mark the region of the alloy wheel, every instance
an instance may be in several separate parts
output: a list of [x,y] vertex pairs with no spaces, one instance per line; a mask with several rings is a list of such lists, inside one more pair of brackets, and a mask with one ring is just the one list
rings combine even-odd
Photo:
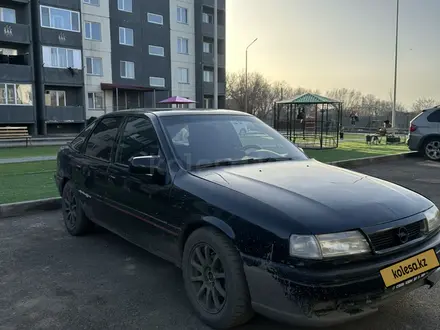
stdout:
[[434,140],[435,141],[431,141],[426,145],[425,150],[426,155],[432,160],[440,160],[440,141]]
[[76,225],[77,221],[77,202],[76,197],[72,189],[68,189],[66,194],[63,199],[64,205],[65,218],[65,222],[69,229],[74,229]]
[[195,296],[197,301],[206,312],[213,314],[219,313],[225,305],[227,297],[225,273],[222,263],[219,256],[212,247],[205,243],[200,243],[193,248],[190,257],[190,279]]

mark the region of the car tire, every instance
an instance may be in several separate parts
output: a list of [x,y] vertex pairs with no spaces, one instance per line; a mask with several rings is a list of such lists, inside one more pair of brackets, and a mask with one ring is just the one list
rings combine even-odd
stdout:
[[[428,139],[423,144],[422,152],[425,158],[435,161],[440,161],[440,138],[436,137]],[[433,148],[437,148],[437,152],[433,152]]]
[[89,232],[93,226],[93,224],[86,216],[82,208],[80,200],[78,197],[78,192],[74,185],[70,180],[65,185],[63,190],[62,199],[62,207],[63,221],[67,231],[70,235],[75,236],[80,236],[85,234]]
[[220,232],[212,228],[204,227],[192,233],[185,244],[182,262],[182,269],[186,292],[191,304],[202,321],[213,328],[218,329],[229,329],[248,322],[253,316],[249,292],[243,269],[242,259],[232,241]]

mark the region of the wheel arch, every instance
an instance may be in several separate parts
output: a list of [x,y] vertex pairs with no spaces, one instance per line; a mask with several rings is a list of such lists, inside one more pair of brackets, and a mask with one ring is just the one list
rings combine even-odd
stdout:
[[434,138],[440,139],[440,134],[434,133],[433,134],[429,134],[423,137],[420,142],[420,149],[424,148],[426,142],[432,140]]
[[203,227],[210,227],[214,228],[218,230],[224,234],[230,239],[234,241],[236,237],[234,230],[224,221],[216,217],[210,216],[200,218],[199,220],[189,222],[184,228],[179,238],[179,251],[180,257],[182,256],[185,244],[190,235],[195,231]]

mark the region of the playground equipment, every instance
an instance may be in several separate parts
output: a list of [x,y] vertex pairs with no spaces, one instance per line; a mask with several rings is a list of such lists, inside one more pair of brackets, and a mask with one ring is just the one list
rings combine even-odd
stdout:
[[275,103],[274,108],[273,124],[274,128],[294,143],[304,149],[326,149],[337,148],[339,144],[339,135],[341,128],[342,102],[315,94],[307,93],[288,100],[279,101]]

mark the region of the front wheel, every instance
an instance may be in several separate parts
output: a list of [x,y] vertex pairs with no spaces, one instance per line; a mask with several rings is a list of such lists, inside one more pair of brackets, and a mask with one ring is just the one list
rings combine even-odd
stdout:
[[428,140],[424,145],[424,156],[428,159],[436,161],[440,161],[440,138],[435,138]]
[[227,237],[215,229],[209,228],[201,228],[191,234],[185,245],[182,263],[183,275],[186,292],[193,307],[203,322],[216,329],[228,329],[248,322],[253,315],[247,283],[244,274],[242,261],[235,247]]

